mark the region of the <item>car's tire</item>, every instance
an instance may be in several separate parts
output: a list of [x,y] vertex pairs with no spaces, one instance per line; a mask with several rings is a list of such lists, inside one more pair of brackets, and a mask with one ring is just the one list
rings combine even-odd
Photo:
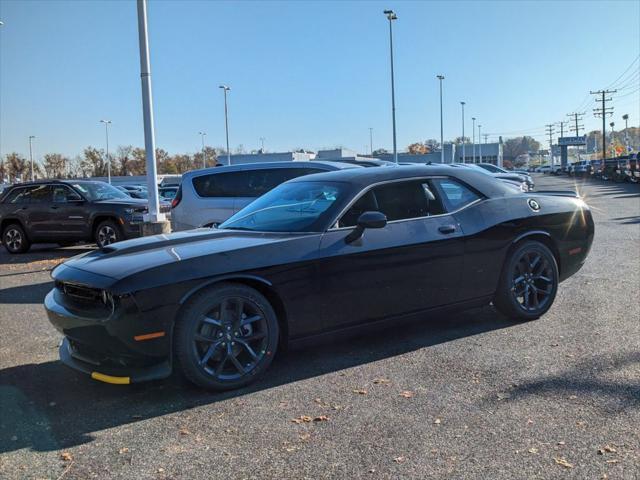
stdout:
[[28,251],[31,245],[31,243],[21,225],[17,223],[12,223],[5,227],[2,233],[2,243],[8,252],[13,254],[24,253]]
[[105,220],[100,222],[96,228],[94,234],[94,239],[98,247],[102,248],[116,242],[121,241],[124,237],[120,228],[114,220]]
[[183,309],[176,321],[173,338],[174,365],[188,380],[201,387],[212,390],[220,391],[240,388],[253,382],[269,368],[278,347],[279,337],[279,324],[275,313],[269,301],[256,290],[242,284],[220,283],[195,295]]
[[525,240],[514,247],[508,255],[505,261],[494,300],[495,307],[503,314],[510,319],[523,321],[536,319],[546,313],[553,303],[556,295],[559,281],[559,274],[556,260],[550,249],[545,245],[537,241]]

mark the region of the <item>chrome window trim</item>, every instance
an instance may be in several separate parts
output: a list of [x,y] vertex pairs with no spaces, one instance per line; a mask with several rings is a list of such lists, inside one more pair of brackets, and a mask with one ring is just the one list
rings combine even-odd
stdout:
[[[335,218],[327,232],[353,229],[356,226],[341,227],[337,227],[338,221],[353,205],[357,201],[370,190],[381,185],[394,183],[438,179],[451,179],[463,184],[465,184],[456,178],[444,175],[437,175],[433,176],[406,178],[396,179],[383,181],[372,184],[359,192]],[[479,198],[454,211],[448,212],[441,214],[395,220],[387,222],[387,224],[393,224],[403,222],[443,217],[452,215],[480,202],[487,199],[484,195]]]

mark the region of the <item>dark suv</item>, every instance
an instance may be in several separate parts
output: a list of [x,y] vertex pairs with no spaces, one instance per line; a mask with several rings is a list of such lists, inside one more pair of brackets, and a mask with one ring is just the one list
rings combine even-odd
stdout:
[[139,236],[139,226],[147,209],[147,201],[132,198],[106,182],[93,181],[44,181],[19,184],[5,190],[0,197],[0,231],[2,243],[10,253],[22,253],[28,251],[32,243],[57,243],[63,245],[72,244],[79,241],[94,241],[101,247],[128,238]]

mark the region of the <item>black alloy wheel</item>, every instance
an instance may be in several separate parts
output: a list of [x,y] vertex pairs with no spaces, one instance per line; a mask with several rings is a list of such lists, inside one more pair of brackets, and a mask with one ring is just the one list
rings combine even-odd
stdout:
[[9,224],[4,230],[2,236],[2,241],[8,252],[13,254],[18,253],[24,253],[28,251],[30,247],[30,242],[23,229],[19,224]]
[[238,388],[254,381],[270,364],[278,346],[279,328],[276,316],[269,302],[257,291],[244,285],[224,283],[198,294],[186,308],[176,324],[174,346],[178,363],[184,375],[191,381],[200,386],[215,390],[224,390]]
[[559,281],[557,264],[554,256],[547,246],[537,241],[526,241],[511,252],[505,263],[494,302],[499,311],[508,317],[520,320],[529,320],[537,318],[544,314],[551,306],[555,298]]
[[102,248],[116,242],[122,240],[123,236],[119,227],[114,221],[110,220],[105,220],[98,225],[95,232],[95,241],[98,247]]

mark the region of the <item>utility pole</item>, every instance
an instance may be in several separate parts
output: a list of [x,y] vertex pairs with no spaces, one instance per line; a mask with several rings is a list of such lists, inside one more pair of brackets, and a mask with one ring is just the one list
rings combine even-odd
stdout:
[[574,126],[569,129],[576,135],[574,136],[579,136],[579,129],[582,125],[579,125],[579,117],[583,116],[585,114],[583,113],[571,113],[566,115],[569,117],[573,117],[574,122]]
[[476,164],[475,157],[475,122],[476,118],[474,117],[472,117],[472,139],[473,137],[472,144],[472,163]]
[[223,89],[224,93],[224,102],[225,124],[226,141],[227,159],[227,165],[231,165],[230,160],[229,139],[228,118],[227,97],[227,93],[231,88],[225,85],[220,85],[219,88]]
[[370,150],[370,155],[372,155],[373,151],[373,138],[372,134],[373,128],[371,127],[369,127],[370,145],[369,144]]
[[628,130],[628,121],[629,115],[625,113],[622,117],[622,118],[625,122],[625,146],[627,151],[627,155],[631,151],[629,143]]
[[445,78],[444,75],[437,75],[437,79],[439,80],[440,94],[440,136],[441,158],[441,163],[444,164],[444,153],[443,130],[443,105],[442,86],[442,82]]
[[479,153],[479,163],[483,163],[482,154],[482,150],[481,131],[481,126],[482,125],[478,124],[478,133]]
[[462,154],[463,160],[462,158],[462,163],[466,163],[465,144],[465,137],[464,122],[465,124],[464,107],[466,103],[466,102],[462,101],[460,102],[462,109]]
[[550,166],[553,167],[554,165],[554,160],[553,155],[552,144],[554,129],[554,124],[547,124],[546,127],[546,132],[549,136],[549,150]]
[[488,138],[489,134],[483,134],[485,141],[484,143],[487,144],[488,140]]
[[259,138],[261,145],[261,152],[264,153],[265,151],[264,143],[265,141],[265,137],[261,137]]
[[567,123],[564,121],[557,122],[559,123],[560,129],[560,138],[564,137],[564,123]]
[[33,183],[34,179],[34,165],[32,149],[32,140],[36,138],[36,137],[32,135],[30,136],[29,137],[29,151],[30,155],[31,173],[31,180]]
[[617,90],[601,90],[597,91],[592,91],[589,93],[602,97],[598,100],[601,102],[601,108],[593,109],[595,117],[602,116],[602,160],[604,160],[606,156],[606,115],[613,115],[613,107],[606,107],[606,102],[610,101],[613,99],[605,97],[609,94],[617,92]]
[[615,140],[614,136],[615,132],[614,130],[615,122],[611,121],[609,125],[610,125],[611,129],[610,143],[611,147],[612,157],[616,157],[615,146]]
[[[146,162],[146,170],[148,193],[148,212],[144,219],[151,231],[146,230],[143,224],[143,232],[147,234],[152,233],[163,233],[164,228],[168,228],[164,214],[159,211],[157,171],[155,148],[155,137],[154,126],[150,60],[148,40],[147,15],[147,0],[137,0],[138,27],[141,75],[144,131]],[[153,224],[159,225],[160,231],[154,230]]]
[[389,21],[390,56],[391,72],[391,83],[392,105],[392,115],[393,137],[393,150],[394,162],[398,164],[396,134],[395,100],[394,70],[393,51],[392,21],[397,20],[397,15],[391,10],[385,10],[384,13]]
[[201,149],[202,155],[203,164],[203,168],[206,168],[206,163],[205,148],[205,144],[204,137],[207,135],[206,132],[198,132],[198,133],[201,137],[201,141],[202,145]]

